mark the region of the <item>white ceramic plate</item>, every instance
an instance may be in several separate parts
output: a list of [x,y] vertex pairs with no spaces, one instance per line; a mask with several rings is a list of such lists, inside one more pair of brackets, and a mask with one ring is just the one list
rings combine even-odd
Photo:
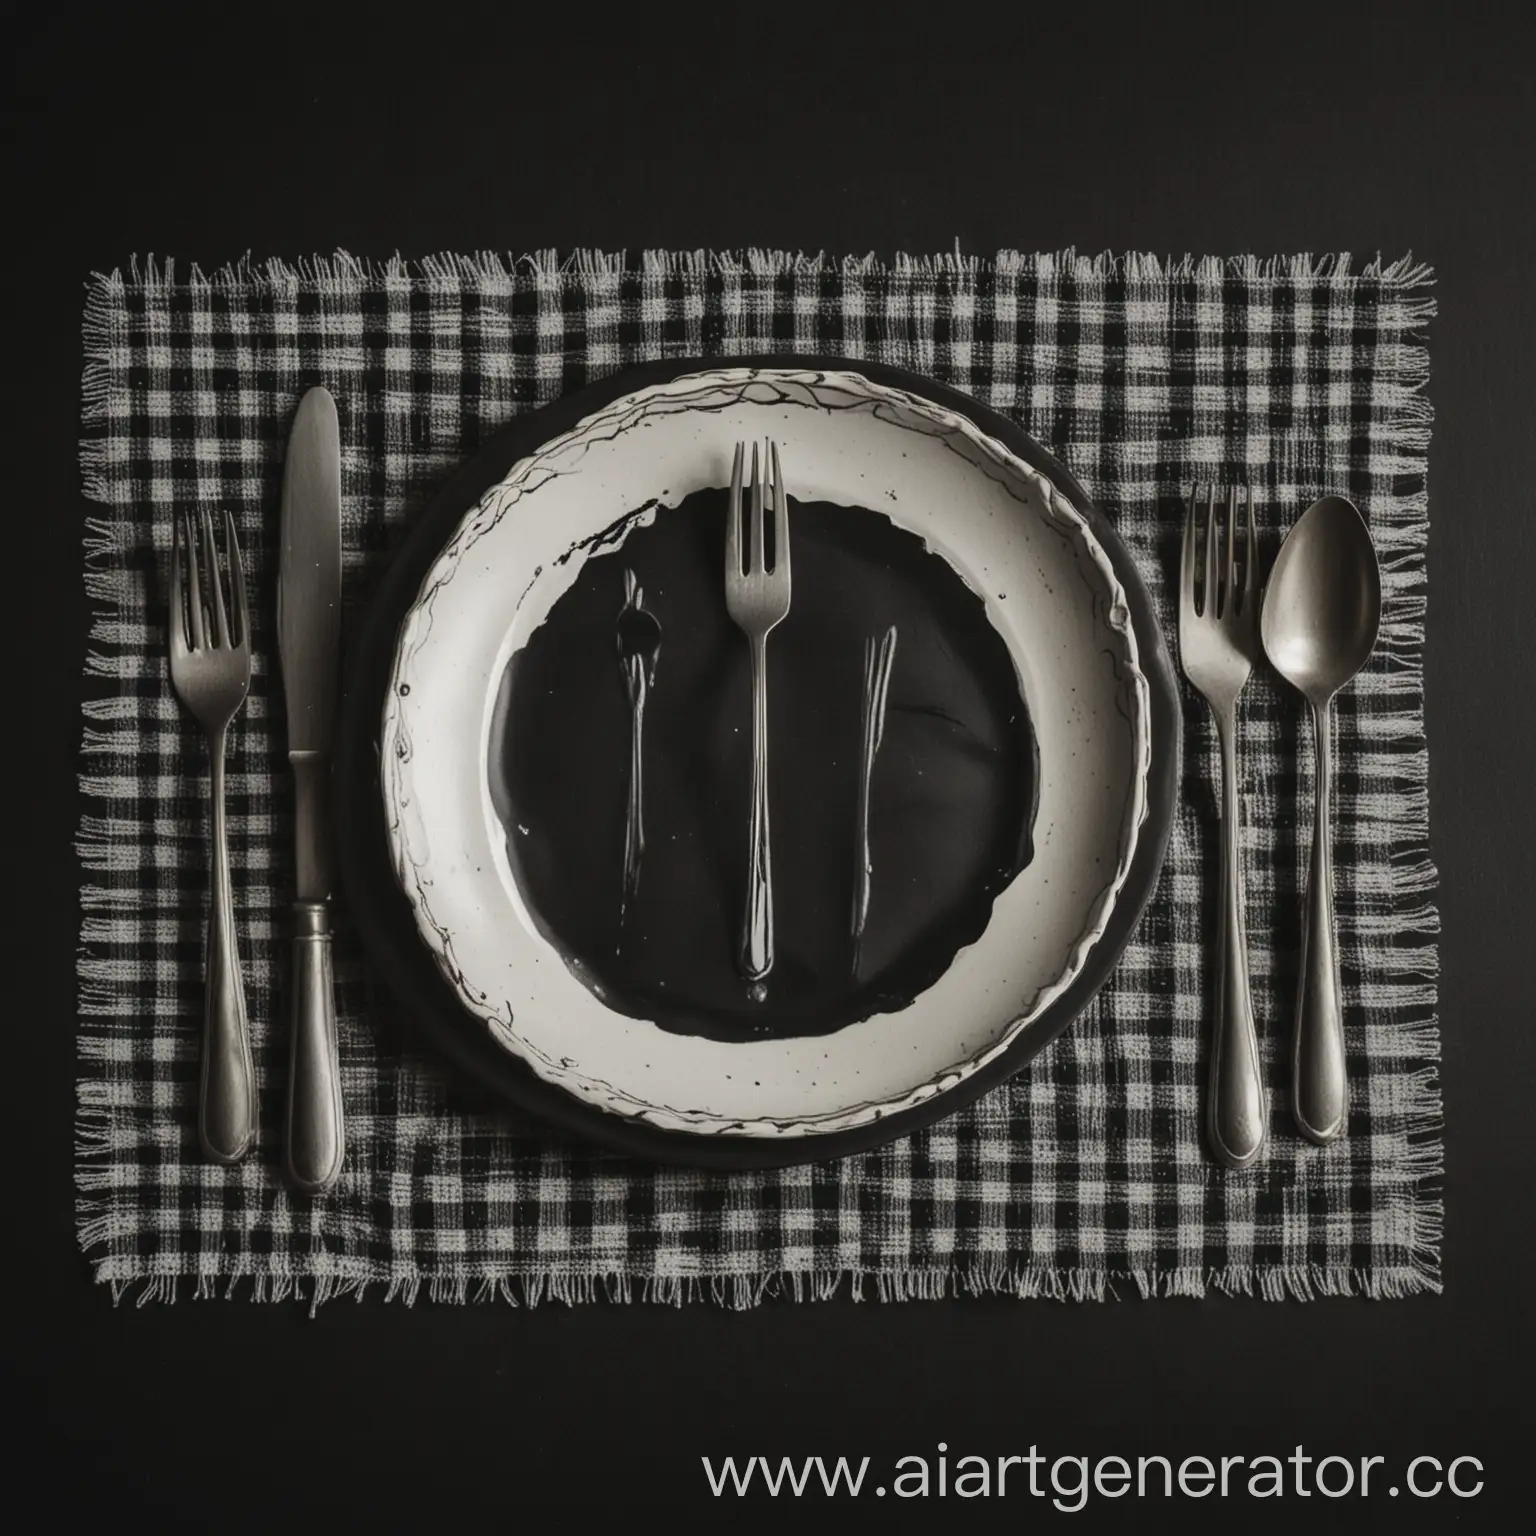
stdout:
[[[1102,932],[1131,865],[1146,809],[1150,701],[1123,589],[1086,520],[1051,482],[962,416],[854,373],[720,367],[622,397],[517,464],[465,519],[431,568],[400,630],[381,734],[382,784],[392,860],[423,939],[470,1014],[541,1077],[589,1104],[671,1130],[739,1137],[813,1136],[854,1128],[942,1093],[1002,1053],[1075,978]],[[539,933],[513,874],[487,780],[488,739],[503,669],[590,560],[700,488],[728,484],[735,443],[768,437],[779,442],[794,498],[878,508],[949,563],[978,596],[1013,658],[1038,740],[1040,783],[1032,860],[997,897],[984,932],[911,1004],[823,1035],[732,1043],[673,1032],[609,1009]]]

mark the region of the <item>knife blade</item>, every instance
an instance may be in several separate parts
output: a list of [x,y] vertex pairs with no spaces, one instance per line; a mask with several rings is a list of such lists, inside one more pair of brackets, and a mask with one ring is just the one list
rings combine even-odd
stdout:
[[316,386],[303,395],[291,429],[283,478],[278,595],[279,658],[286,704],[288,755],[295,782],[296,879],[291,997],[290,1075],[286,1154],[289,1176],[305,1192],[322,1193],[335,1183],[345,1154],[331,951],[330,899],[333,880],[330,816],[330,782],[337,707],[341,603],[341,509],[339,424],[335,402],[326,389]]

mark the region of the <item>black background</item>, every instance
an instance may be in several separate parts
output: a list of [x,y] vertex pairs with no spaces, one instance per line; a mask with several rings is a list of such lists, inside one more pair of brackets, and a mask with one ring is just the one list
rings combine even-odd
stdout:
[[[861,9],[856,26],[828,6],[682,10],[429,3],[343,13],[333,6],[6,6],[5,477],[7,648],[32,697],[12,740],[23,816],[7,823],[5,1360],[27,1422],[6,1492],[14,1513],[35,1480],[53,1518],[107,1513],[134,1529],[392,1529],[474,1514],[512,1530],[542,1501],[631,1509],[653,1502],[735,1523],[741,1511],[708,1500],[699,1455],[926,1453],[1170,1454],[1280,1453],[1480,1456],[1489,1486],[1479,1500],[1435,1502],[1434,1525],[1493,1526],[1494,1509],[1529,1504],[1533,1144],[1530,956],[1533,447],[1535,28],[1472,5],[1103,9],[1013,6],[1004,25],[962,6]],[[741,1315],[703,1307],[460,1308],[337,1303],[320,1311],[222,1302],[115,1310],[76,1249],[71,1176],[77,887],[75,774],[85,630],[77,446],[83,278],[149,251],[211,266],[239,256],[556,247],[780,247],[888,254],[952,249],[1031,249],[1415,254],[1438,268],[1440,313],[1433,325],[1429,707],[1434,852],[1441,869],[1443,1072],[1447,1119],[1445,1295],[1398,1302],[779,1304]],[[1290,1500],[1274,1511],[1293,1525],[1395,1529],[1430,1510],[1377,1494],[1369,1503]],[[1122,1521],[1248,1527],[1246,1506],[1114,1507]],[[1039,1501],[963,1505],[952,1498],[909,1515],[1045,1520]]]

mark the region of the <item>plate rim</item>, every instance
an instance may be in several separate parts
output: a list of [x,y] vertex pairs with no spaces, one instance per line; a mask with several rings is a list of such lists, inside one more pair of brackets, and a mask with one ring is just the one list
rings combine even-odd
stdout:
[[[758,356],[662,359],[617,372],[511,421],[466,458],[428,503],[399,542],[369,597],[349,650],[336,761],[337,803],[336,833],[343,891],[365,952],[406,1012],[441,1054],[497,1099],[588,1141],[656,1161],[736,1168],[783,1167],[866,1151],[953,1113],[1016,1073],[1072,1023],[1113,972],[1144,913],[1161,871],[1173,822],[1182,758],[1181,705],[1167,644],[1142,575],[1112,526],[1063,464],[1008,418],[950,386],[892,365],[824,355],[771,354]],[[851,373],[957,413],[1053,483],[1083,517],[1125,594],[1148,693],[1149,758],[1145,778],[1144,812],[1131,862],[1107,921],[1073,980],[999,1054],[966,1076],[915,1103],[854,1126],[787,1137],[721,1136],[712,1130],[669,1129],[590,1104],[540,1077],[469,1014],[417,931],[414,909],[392,870],[378,770],[378,745],[401,626],[416,603],[421,583],[466,517],[517,462],[622,397],[721,368]]]
[[[855,371],[805,366],[774,370],[730,359],[617,398],[521,459],[463,517],[425,573],[415,599],[403,615],[383,704],[381,733],[387,761],[383,789],[394,873],[415,913],[418,932],[467,1012],[480,1020],[504,1048],[525,1059],[539,1077],[608,1112],[698,1134],[740,1137],[823,1136],[894,1115],[939,1094],[1007,1051],[1069,987],[1105,930],[1131,869],[1146,815],[1146,784],[1151,755],[1150,689],[1140,663],[1140,643],[1119,573],[1088,520],[1056,483],[966,417],[926,397],[878,383]],[[802,1112],[705,1109],[675,1100],[649,1101],[631,1084],[620,1088],[593,1064],[581,1067],[521,1034],[486,997],[487,975],[467,973],[475,944],[431,903],[437,875],[412,851],[408,808],[430,801],[411,755],[390,748],[415,738],[425,654],[437,633],[437,604],[466,565],[479,569],[478,545],[509,525],[502,512],[508,488],[533,475],[535,491],[547,480],[539,470],[612,428],[637,413],[672,416],[671,400],[686,404],[694,393],[748,400],[762,383],[826,409],[826,395],[866,394],[878,420],[889,407],[968,440],[984,475],[1012,464],[1041,504],[1040,513],[1097,570],[1094,612],[1102,612],[1119,687],[1130,692],[1120,709],[1131,721],[1131,779],[1118,827],[1114,873],[1092,896],[1050,979],[1021,995],[998,1030],[977,1049],[874,1097]],[[1006,933],[991,933],[991,922],[969,948],[993,953],[1010,948]],[[436,838],[427,833],[425,848],[436,848]]]

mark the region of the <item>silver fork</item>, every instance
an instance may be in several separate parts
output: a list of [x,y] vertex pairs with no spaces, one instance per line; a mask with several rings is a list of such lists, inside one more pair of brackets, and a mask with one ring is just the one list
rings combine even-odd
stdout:
[[742,492],[745,445],[738,442],[735,453],[727,525],[725,583],[728,614],[747,637],[751,654],[753,702],[753,760],[749,839],[748,885],[738,963],[744,976],[755,983],[767,975],[774,964],[774,928],[767,772],[768,728],[765,661],[767,636],[785,618],[791,603],[791,572],[787,505],[776,443],[768,442],[765,457],[771,464],[771,498],[773,505],[773,564],[767,564],[764,536],[765,489],[757,445],[753,444],[749,527],[743,537]]
[[227,728],[246,698],[251,672],[247,597],[235,526],[227,511],[223,517],[234,625],[225,599],[211,517],[203,510],[194,529],[191,519],[177,517],[172,553],[170,632],[170,673],[175,692],[207,734],[210,768],[213,891],[207,936],[205,1022],[199,1102],[199,1136],[205,1152],[218,1163],[236,1163],[244,1157],[255,1139],[257,1124],[255,1087],[232,901],[225,809],[224,765]]
[[1219,534],[1214,486],[1205,485],[1203,538],[1197,506],[1200,486],[1192,488],[1184,530],[1179,601],[1179,643],[1184,673],[1211,706],[1220,746],[1222,781],[1222,864],[1216,1012],[1210,1062],[1207,1115],[1208,1134],[1215,1156],[1230,1168],[1244,1168],[1258,1158],[1265,1144],[1267,1112],[1250,991],[1243,903],[1236,738],[1238,697],[1260,652],[1257,553],[1251,490],[1240,499],[1246,503],[1245,538],[1237,540],[1239,487],[1226,492],[1225,551]]

